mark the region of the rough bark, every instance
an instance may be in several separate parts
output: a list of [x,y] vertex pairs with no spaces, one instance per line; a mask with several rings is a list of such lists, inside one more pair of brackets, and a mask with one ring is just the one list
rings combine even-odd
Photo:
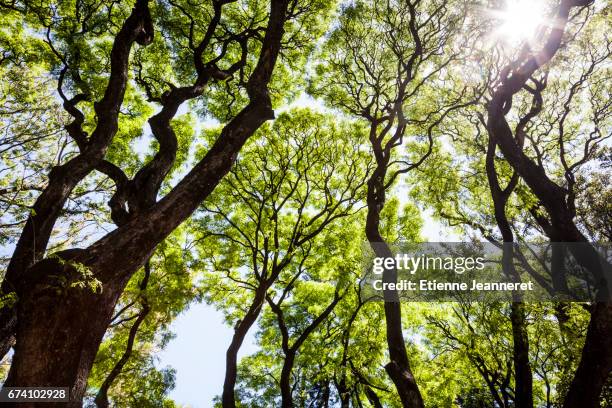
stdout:
[[[102,292],[94,291],[89,287],[72,287],[70,283],[75,283],[81,279],[79,272],[73,267],[56,259],[48,259],[40,262],[28,270],[31,274],[47,277],[31,284],[18,303],[17,341],[10,371],[4,386],[54,386],[69,387],[70,403],[48,403],[52,407],[80,407],[89,372],[97,351],[99,344],[111,318],[116,301],[126,281],[113,282],[104,286]],[[49,276],[64,276],[68,284],[62,284]],[[32,407],[37,404],[15,404],[20,407]]]

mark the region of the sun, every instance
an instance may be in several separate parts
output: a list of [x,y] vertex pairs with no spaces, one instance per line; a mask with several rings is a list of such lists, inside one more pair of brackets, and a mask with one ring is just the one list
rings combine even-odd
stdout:
[[495,17],[499,18],[501,25],[496,31],[496,36],[503,40],[513,43],[534,39],[539,28],[545,23],[544,8],[541,0],[506,0],[506,4],[504,8],[495,12]]

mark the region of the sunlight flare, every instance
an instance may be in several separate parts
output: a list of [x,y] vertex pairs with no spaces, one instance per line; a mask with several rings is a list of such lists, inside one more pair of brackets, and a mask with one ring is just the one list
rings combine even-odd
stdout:
[[534,0],[508,0],[504,8],[495,12],[495,14],[501,21],[501,25],[496,32],[496,36],[501,39],[512,43],[532,39],[536,36],[538,30],[545,21],[544,14],[544,7],[542,1]]

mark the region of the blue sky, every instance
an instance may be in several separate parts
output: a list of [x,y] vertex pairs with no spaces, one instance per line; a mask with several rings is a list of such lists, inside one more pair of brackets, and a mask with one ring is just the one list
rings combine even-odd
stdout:
[[[170,365],[176,369],[176,387],[169,395],[177,403],[195,408],[208,408],[212,406],[212,399],[217,395],[221,394],[225,369],[225,351],[231,340],[233,329],[224,324],[222,314],[213,307],[206,304],[194,304],[174,321],[172,325],[172,331],[177,335],[159,355],[159,367]],[[255,326],[249,333],[239,353],[239,357],[250,354],[256,350],[254,342]]]

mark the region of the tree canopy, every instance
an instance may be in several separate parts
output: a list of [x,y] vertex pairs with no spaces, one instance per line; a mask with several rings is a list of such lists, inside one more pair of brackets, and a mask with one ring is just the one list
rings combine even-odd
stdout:
[[[351,0],[212,0],[198,3],[188,0],[0,0],[0,269],[0,346],[3,387],[68,387],[70,400],[48,404],[73,407],[178,407],[169,395],[176,382],[175,368],[159,366],[158,355],[174,337],[171,322],[197,301],[219,310],[233,333],[225,351],[224,383],[211,407],[595,408],[612,406],[612,310],[609,246],[612,235],[612,128],[610,4],[599,0]],[[394,291],[384,290],[384,301],[374,300],[366,289],[369,257],[392,258],[398,244],[440,242],[488,243],[503,250],[496,262],[505,276],[520,281],[523,270],[550,295],[570,296],[576,268],[585,272],[590,301],[527,301],[515,291],[509,301],[404,302]],[[248,335],[254,335],[257,351],[240,359],[239,353]],[[400,268],[384,265],[381,280],[396,284]],[[547,256],[529,253],[532,244],[547,248]]]

